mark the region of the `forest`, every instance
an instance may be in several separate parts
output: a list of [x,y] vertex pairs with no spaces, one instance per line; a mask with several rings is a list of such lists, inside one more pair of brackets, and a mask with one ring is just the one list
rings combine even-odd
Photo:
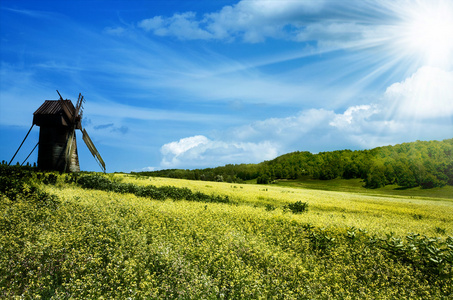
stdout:
[[325,180],[340,178],[344,179],[361,178],[366,188],[379,188],[393,183],[403,188],[419,187],[426,189],[448,185],[453,185],[453,139],[447,139],[442,141],[419,141],[375,148],[368,150],[342,150],[313,154],[306,151],[298,151],[282,155],[272,160],[256,164],[230,164],[214,168],[186,170],[178,169],[171,169],[148,172],[133,173],[137,175],[195,180],[232,182],[239,183],[254,180],[259,184],[267,184],[276,180],[306,178]]

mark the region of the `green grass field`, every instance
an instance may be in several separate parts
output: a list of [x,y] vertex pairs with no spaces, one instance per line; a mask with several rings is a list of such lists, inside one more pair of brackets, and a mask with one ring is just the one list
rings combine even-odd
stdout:
[[302,178],[297,180],[280,180],[276,181],[275,185],[288,187],[312,189],[319,190],[340,191],[370,195],[371,194],[384,196],[385,195],[394,196],[423,198],[432,199],[440,198],[445,199],[453,199],[453,186],[446,186],[439,188],[423,189],[419,187],[411,188],[402,188],[396,185],[387,185],[384,187],[376,189],[367,189],[363,187],[364,185],[363,180],[359,179],[339,179],[339,178],[331,180],[316,180],[308,178]]
[[[62,175],[51,185],[35,178],[17,189],[17,198],[13,199],[9,190],[0,197],[0,298],[25,299],[354,299],[450,299],[453,291],[452,268],[453,238],[453,200],[436,196],[407,194],[364,193],[348,190],[334,191],[334,183],[325,190],[313,189],[282,186],[295,183],[287,182],[271,185],[236,184],[156,178],[138,178],[133,176],[108,174],[109,181],[120,185],[188,188],[192,191],[210,195],[228,196],[228,203],[175,200],[157,200],[128,193],[81,188],[77,183],[69,183],[67,175]],[[306,212],[294,213],[287,206],[298,201],[309,204]]]

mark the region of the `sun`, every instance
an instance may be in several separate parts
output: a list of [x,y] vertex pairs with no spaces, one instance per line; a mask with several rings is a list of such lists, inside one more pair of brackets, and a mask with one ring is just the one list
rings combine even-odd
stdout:
[[400,29],[401,44],[405,51],[419,59],[421,63],[437,67],[450,68],[453,63],[453,1],[435,1],[419,1],[411,2],[411,6],[404,12]]

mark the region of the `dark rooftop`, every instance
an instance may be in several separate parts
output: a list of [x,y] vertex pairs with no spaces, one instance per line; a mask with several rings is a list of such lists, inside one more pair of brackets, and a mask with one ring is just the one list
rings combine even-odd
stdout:
[[[63,113],[63,109],[60,104],[58,100],[45,100],[45,101],[34,113],[34,115],[53,115]],[[63,100],[71,111],[74,112],[75,108],[71,100]]]

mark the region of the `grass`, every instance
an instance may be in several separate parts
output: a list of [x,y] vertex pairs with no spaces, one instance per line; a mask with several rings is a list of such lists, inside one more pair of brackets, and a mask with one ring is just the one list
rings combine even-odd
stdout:
[[[20,186],[18,197],[13,200],[0,194],[0,297],[8,299],[268,299],[438,299],[450,297],[453,292],[452,263],[448,255],[449,235],[453,235],[453,202],[447,198],[433,200],[417,197],[367,195],[342,191],[330,191],[288,187],[194,181],[159,178],[137,178],[132,176],[107,174],[108,179],[141,186],[148,185],[186,187],[193,191],[230,197],[231,203],[210,203],[181,200],[157,200],[128,193],[84,189],[60,176],[54,184],[36,183],[43,192],[40,197],[33,196],[30,183]],[[283,207],[299,202],[308,203],[308,208],[296,215]]]
[[307,178],[303,178],[296,180],[278,180],[273,185],[297,188],[302,188],[319,190],[336,191],[373,195],[409,197],[426,198],[430,198],[434,199],[438,198],[445,199],[453,199],[453,186],[445,186],[441,188],[423,189],[419,187],[402,189],[397,185],[388,185],[384,187],[376,189],[367,189],[363,187],[363,181],[360,179],[339,179],[339,178],[331,180],[318,180]]

